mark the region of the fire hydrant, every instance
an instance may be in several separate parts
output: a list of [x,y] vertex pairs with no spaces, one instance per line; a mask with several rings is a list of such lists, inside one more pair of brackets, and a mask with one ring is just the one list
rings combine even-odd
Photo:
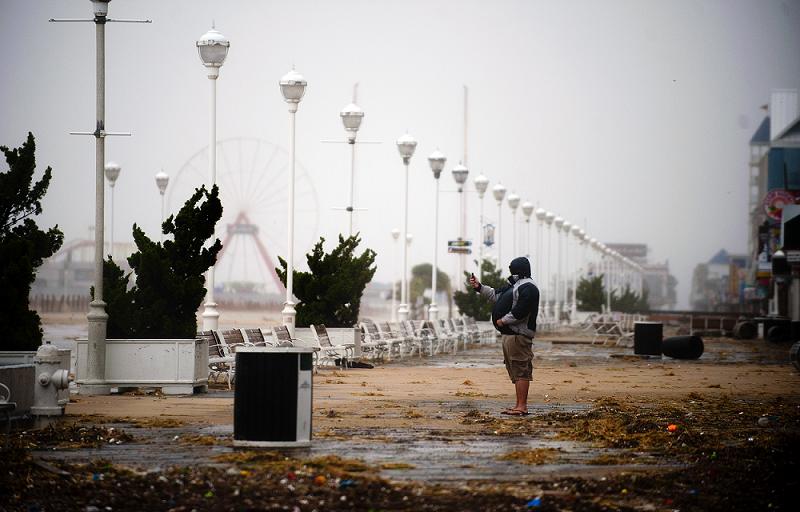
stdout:
[[36,383],[34,389],[34,403],[31,409],[31,414],[35,416],[59,416],[64,414],[65,404],[59,404],[59,390],[67,389],[73,378],[66,369],[61,368],[61,358],[56,347],[47,342],[40,346],[33,360],[36,378]]

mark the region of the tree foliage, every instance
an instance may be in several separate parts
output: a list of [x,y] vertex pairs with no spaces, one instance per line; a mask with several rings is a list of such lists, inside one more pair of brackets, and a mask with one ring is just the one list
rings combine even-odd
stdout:
[[215,226],[223,214],[217,186],[209,193],[204,186],[195,191],[177,214],[166,219],[162,225],[163,234],[173,234],[173,238],[162,243],[153,241],[134,223],[133,238],[138,250],[127,259],[136,279],[135,284],[131,289],[127,289],[131,274],[125,275],[109,256],[104,265],[104,298],[109,316],[108,338],[193,338],[196,334],[197,326],[196,313],[206,293],[204,273],[213,265],[222,246],[218,239],[209,247],[203,247],[213,235]]
[[[412,318],[424,318],[425,304],[430,304],[431,300],[423,295],[426,289],[432,289],[432,264],[428,263],[423,263],[413,266],[411,272],[411,279],[409,283],[409,298]],[[437,292],[443,292],[447,294],[448,298],[448,304],[452,300],[451,293],[451,285],[449,277],[445,272],[437,269]],[[438,304],[439,308],[443,305]]]
[[[357,324],[361,300],[365,287],[371,280],[376,270],[374,264],[376,253],[369,248],[359,255],[354,254],[361,241],[357,234],[346,238],[339,234],[339,244],[329,253],[325,253],[323,247],[325,241],[323,237],[306,256],[309,272],[293,270],[293,293],[300,301],[296,308],[296,325],[306,327],[312,324],[324,324],[329,327],[351,327]],[[286,286],[287,262],[281,257],[276,271],[282,283]]]
[[7,172],[0,172],[0,305],[0,347],[4,350],[35,350],[42,342],[41,320],[37,313],[28,309],[31,284],[34,282],[36,269],[59,249],[63,242],[63,233],[55,226],[46,231],[41,230],[31,217],[42,213],[41,201],[50,185],[52,169],[47,167],[41,180],[33,184],[33,175],[36,167],[35,156],[35,139],[30,131],[22,147],[11,149],[5,146],[0,146],[9,168]]
[[[578,310],[600,312],[607,303],[606,289],[603,284],[604,274],[593,277],[580,279],[576,292],[576,297],[578,304]],[[632,290],[628,284],[620,292],[613,290],[610,298],[612,311],[629,313],[649,310],[648,297],[648,292],[645,287],[641,295]]]
[[603,307],[606,303],[606,295],[605,288],[603,284],[604,275],[602,274],[586,279],[582,277],[579,281],[576,291],[577,309],[581,311],[594,312],[598,312],[602,311]]
[[[458,290],[454,292],[453,297],[456,304],[461,314],[471,317],[477,320],[487,320],[491,318],[492,303],[484,297],[470,289],[466,283],[467,291]],[[479,278],[482,284],[495,288],[503,287],[507,282],[502,278],[501,269],[497,269],[494,264],[488,259],[484,259],[481,266],[483,277]],[[464,272],[465,279],[465,283],[468,282],[471,272]]]

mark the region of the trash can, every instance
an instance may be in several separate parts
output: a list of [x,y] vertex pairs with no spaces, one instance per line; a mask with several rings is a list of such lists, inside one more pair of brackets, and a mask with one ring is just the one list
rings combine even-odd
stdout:
[[670,337],[663,340],[663,354],[669,357],[677,359],[697,359],[701,357],[704,352],[704,344],[701,337],[692,335],[680,336]]
[[311,424],[313,389],[313,349],[306,347],[238,347],[236,353],[234,407],[234,446],[243,447],[308,447],[311,443]]
[[662,352],[663,322],[634,322],[634,354],[645,355],[650,355],[661,356]]

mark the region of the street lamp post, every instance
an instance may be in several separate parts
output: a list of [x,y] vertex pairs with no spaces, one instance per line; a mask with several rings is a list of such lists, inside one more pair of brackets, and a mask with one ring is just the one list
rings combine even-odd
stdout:
[[307,83],[301,74],[293,69],[282,77],[279,83],[282,95],[288,106],[289,116],[289,137],[290,169],[288,186],[289,190],[288,213],[288,237],[286,289],[286,299],[282,314],[282,321],[288,328],[293,338],[294,335],[296,311],[293,296],[294,246],[295,158],[295,116],[300,102],[304,95]]
[[396,144],[404,165],[405,173],[403,220],[403,237],[406,241],[403,248],[403,254],[401,298],[401,303],[398,309],[398,314],[399,320],[403,321],[408,320],[408,238],[408,191],[409,169],[410,160],[414,153],[417,142],[412,136],[406,133],[397,139]]
[[520,202],[520,196],[513,192],[507,197],[508,204],[512,211],[512,258],[516,258],[518,256],[517,252],[516,215]]
[[479,280],[482,280],[483,276],[482,270],[483,266],[484,229],[484,203],[483,199],[489,183],[488,178],[482,174],[481,174],[475,178],[474,185],[479,196],[480,202],[480,227],[478,239],[479,251],[478,267],[479,273]]
[[106,164],[104,170],[105,176],[109,183],[111,191],[111,201],[110,224],[109,228],[110,234],[110,248],[109,253],[113,258],[114,250],[114,213],[115,209],[114,204],[114,192],[115,184],[121,171],[121,167],[116,163],[111,161]]
[[[459,232],[458,239],[463,241],[466,237],[465,232],[466,227],[465,214],[465,197],[463,191],[463,186],[467,179],[469,171],[465,166],[460,163],[452,169],[452,174],[455,181],[458,186],[459,202]],[[464,270],[465,270],[465,254],[461,253],[459,256],[459,264],[456,282],[461,282]]]
[[562,299],[561,297],[562,310],[565,314],[570,310],[568,305],[570,293],[569,287],[570,283],[571,265],[569,247],[569,235],[572,225],[570,222],[565,221],[562,226],[564,241],[564,252],[563,256],[564,264],[564,273],[562,279]]
[[108,316],[105,310],[106,304],[103,300],[103,273],[104,231],[105,227],[104,188],[105,137],[115,135],[131,135],[130,133],[108,132],[105,126],[105,27],[108,22],[150,23],[150,20],[111,19],[107,17],[109,0],[91,0],[94,17],[90,19],[49,19],[50,22],[91,22],[95,24],[96,62],[95,84],[96,88],[96,121],[95,130],[91,132],[69,132],[74,135],[90,135],[95,137],[95,229],[94,252],[94,296],[89,305],[89,311],[87,315],[88,329],[88,344],[85,381],[80,387],[79,393],[89,395],[105,395],[110,393],[110,388],[105,379],[106,340]]
[[555,228],[556,242],[556,267],[554,287],[554,313],[556,324],[560,324],[561,318],[561,288],[560,283],[562,272],[562,268],[561,231],[564,221],[563,217],[556,216],[553,221],[553,224]]
[[431,303],[429,309],[429,320],[435,321],[438,320],[438,308],[436,303],[438,268],[438,227],[439,205],[439,179],[446,162],[446,158],[444,154],[437,149],[428,158],[429,162],[435,181],[434,222],[434,242],[433,247],[434,251],[432,273],[431,279],[432,287]]
[[163,170],[155,175],[155,181],[161,197],[161,223],[159,226],[160,240],[163,241],[163,228],[162,226],[164,222],[165,212],[165,192],[169,182],[169,176]]
[[576,251],[575,259],[576,263],[573,270],[571,306],[570,311],[570,317],[573,323],[574,323],[577,316],[577,306],[576,297],[577,299],[576,291],[578,283],[578,275],[582,264],[580,250],[580,246],[582,238],[581,236],[582,230],[579,226],[573,224],[571,232],[577,243],[575,247]]
[[526,234],[525,238],[526,246],[526,255],[530,260],[531,255],[530,248],[530,223],[531,217],[534,211],[534,206],[530,201],[526,201],[522,203],[522,212],[525,217],[526,227]]
[[542,208],[537,208],[535,211],[535,215],[537,219],[537,225],[536,248],[537,257],[535,261],[536,271],[536,278],[540,288],[539,315],[543,316],[544,309],[544,300],[546,300],[545,289],[545,281],[542,268],[543,254],[543,227],[547,212]]
[[350,188],[349,203],[346,209],[349,214],[349,236],[353,235],[354,190],[355,154],[356,137],[364,116],[364,112],[359,106],[354,103],[350,103],[341,110],[340,115],[347,134],[348,143],[351,149],[350,154],[351,158],[350,173]]
[[547,265],[546,276],[547,278],[545,308],[545,314],[552,318],[554,311],[552,280],[554,273],[552,263],[552,227],[555,217],[556,217],[554,213],[547,211],[545,215],[545,221],[547,225]]
[[498,215],[496,235],[497,251],[497,264],[496,269],[501,269],[503,264],[502,257],[502,234],[501,229],[502,207],[502,203],[506,193],[506,187],[499,183],[493,187],[493,195],[498,205]]
[[[207,71],[211,86],[210,105],[209,159],[209,170],[211,187],[216,186],[216,85],[219,71],[225,60],[231,43],[213,27],[196,42],[199,56]],[[203,320],[203,331],[216,330],[218,326],[219,314],[214,298],[215,275],[213,264],[209,269],[207,275],[207,297],[202,316]]]
[[397,321],[396,300],[397,267],[397,257],[396,252],[397,241],[401,231],[395,227],[391,232],[392,237],[394,241],[393,246],[393,274],[391,286],[392,286],[391,297],[391,321],[393,322]]

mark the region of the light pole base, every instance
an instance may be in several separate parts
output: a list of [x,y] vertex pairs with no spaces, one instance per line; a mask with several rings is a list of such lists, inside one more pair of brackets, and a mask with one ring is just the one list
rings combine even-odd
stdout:
[[570,309],[570,321],[571,325],[576,323],[577,313],[577,307],[576,303],[573,302]]
[[556,324],[560,325],[561,323],[561,304],[560,302],[556,302],[554,306],[554,315]]
[[283,325],[286,325],[289,331],[292,338],[294,338],[296,319],[296,313],[295,304],[292,302],[286,302],[282,311],[282,321]]
[[400,304],[397,311],[399,321],[405,321],[409,319],[409,312],[408,308],[406,304]]
[[431,303],[429,307],[429,320],[434,321],[438,320],[438,315],[439,311],[437,306],[435,303]]
[[95,300],[90,303],[87,317],[88,325],[88,345],[89,349],[86,372],[87,376],[86,382],[79,387],[79,393],[83,395],[110,395],[110,386],[105,383],[106,339],[108,316],[105,310],[105,302]]
[[203,325],[203,331],[218,330],[219,320],[219,313],[217,309],[217,304],[214,302],[206,302],[204,305],[204,312],[202,313]]

